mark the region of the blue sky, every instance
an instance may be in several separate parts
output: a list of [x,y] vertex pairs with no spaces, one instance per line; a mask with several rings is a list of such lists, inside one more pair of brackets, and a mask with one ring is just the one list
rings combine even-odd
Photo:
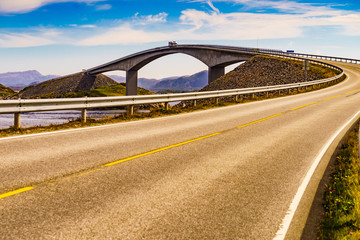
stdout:
[[[250,47],[269,48],[283,50],[292,49],[299,52],[360,58],[360,1],[356,0],[347,1],[331,0],[211,0],[148,0],[0,0],[0,73],[35,69],[44,74],[54,74],[63,75],[76,72],[146,49],[167,45],[168,41],[175,40],[181,43],[217,44]],[[157,78],[190,74],[206,69],[206,66],[197,60],[185,55],[178,54],[159,59],[141,69],[139,73],[141,77]],[[113,74],[125,75],[120,71]]]

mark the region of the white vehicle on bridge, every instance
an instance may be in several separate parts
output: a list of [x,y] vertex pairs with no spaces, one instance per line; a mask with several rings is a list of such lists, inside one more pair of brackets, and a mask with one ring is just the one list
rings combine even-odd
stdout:
[[168,46],[171,47],[177,47],[178,45],[176,41],[172,41],[168,43]]

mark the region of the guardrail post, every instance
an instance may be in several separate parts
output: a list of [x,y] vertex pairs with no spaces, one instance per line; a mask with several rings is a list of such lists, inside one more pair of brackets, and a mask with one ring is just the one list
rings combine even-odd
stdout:
[[235,102],[239,101],[238,100],[238,95],[235,95]]
[[165,109],[166,111],[169,110],[169,102],[166,102],[165,105]]
[[267,91],[265,93],[267,99],[269,96],[269,92]]
[[81,112],[81,121],[82,123],[86,123],[87,113],[87,109],[82,109]]
[[195,108],[197,104],[197,100],[193,100],[193,105]]
[[215,104],[218,105],[219,103],[219,97],[216,97],[215,100]]
[[14,116],[14,128],[18,129],[21,128],[20,117],[20,113],[15,113]]
[[134,113],[134,105],[129,105],[128,108],[128,115],[132,116]]

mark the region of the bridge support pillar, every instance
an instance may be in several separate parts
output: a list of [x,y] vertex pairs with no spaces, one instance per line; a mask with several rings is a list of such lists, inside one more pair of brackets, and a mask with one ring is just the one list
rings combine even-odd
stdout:
[[136,70],[131,70],[126,72],[126,95],[137,95],[137,91],[138,75],[138,71]]
[[214,66],[216,67],[209,67],[208,80],[208,84],[212,82],[218,78],[224,75],[225,73],[225,67],[220,67]]

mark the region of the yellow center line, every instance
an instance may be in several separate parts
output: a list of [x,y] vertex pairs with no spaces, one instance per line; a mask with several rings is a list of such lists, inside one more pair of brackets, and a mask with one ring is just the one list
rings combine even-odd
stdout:
[[[347,66],[345,64],[345,67],[350,68],[357,70],[360,70],[360,68],[359,67]],[[343,64],[343,66],[344,66],[344,65]]]
[[359,90],[360,89],[356,89],[351,91],[345,93],[345,94],[349,94]]
[[72,176],[72,178],[75,178],[83,176],[100,170],[103,168],[98,168],[96,169],[82,173]]
[[255,121],[236,127],[238,128],[242,128],[253,124],[267,120],[278,116],[282,114],[283,113],[281,113],[268,117]]
[[110,166],[125,162],[130,160],[145,156],[162,151],[176,147],[183,145],[200,140],[214,136],[220,134],[219,132],[217,133],[216,133],[201,137],[187,141],[172,145],[162,148],[151,151],[137,155],[123,159],[109,163],[102,165],[105,166]]
[[[131,160],[145,156],[162,151],[180,146],[197,141],[215,136],[221,134],[221,132],[217,132],[217,133],[212,134],[186,141],[165,147],[154,150],[133,156],[116,161],[108,163],[103,165],[99,168],[82,173],[77,174],[77,175],[66,177],[65,180],[70,180],[71,178],[75,178],[89,174],[100,170],[104,168],[105,167],[111,166]],[[26,187],[2,194],[0,194],[0,199],[4,198],[24,192],[34,189],[36,188],[32,186],[28,186],[30,187]],[[236,128],[241,128],[254,124],[273,118],[281,115],[284,113],[279,113],[274,115],[258,120],[239,126]],[[290,110],[292,111],[311,105],[312,105],[319,102],[313,102]],[[342,96],[343,95],[339,95],[325,99],[323,101],[327,100]],[[61,182],[63,181],[57,181],[53,182],[50,182],[51,185],[56,184]],[[346,94],[356,91],[360,90],[358,89],[357,89],[347,93]]]
[[291,111],[292,111],[302,108],[312,105],[318,103],[318,101],[314,102],[311,103],[307,104],[306,104],[302,106],[291,109]]
[[10,192],[5,193],[0,195],[0,199],[4,198],[17,194],[27,191],[34,189],[36,187],[23,187],[25,188],[21,188]]
[[331,97],[330,97],[323,100],[324,101],[325,101],[336,98],[341,96],[343,95],[339,95]]

